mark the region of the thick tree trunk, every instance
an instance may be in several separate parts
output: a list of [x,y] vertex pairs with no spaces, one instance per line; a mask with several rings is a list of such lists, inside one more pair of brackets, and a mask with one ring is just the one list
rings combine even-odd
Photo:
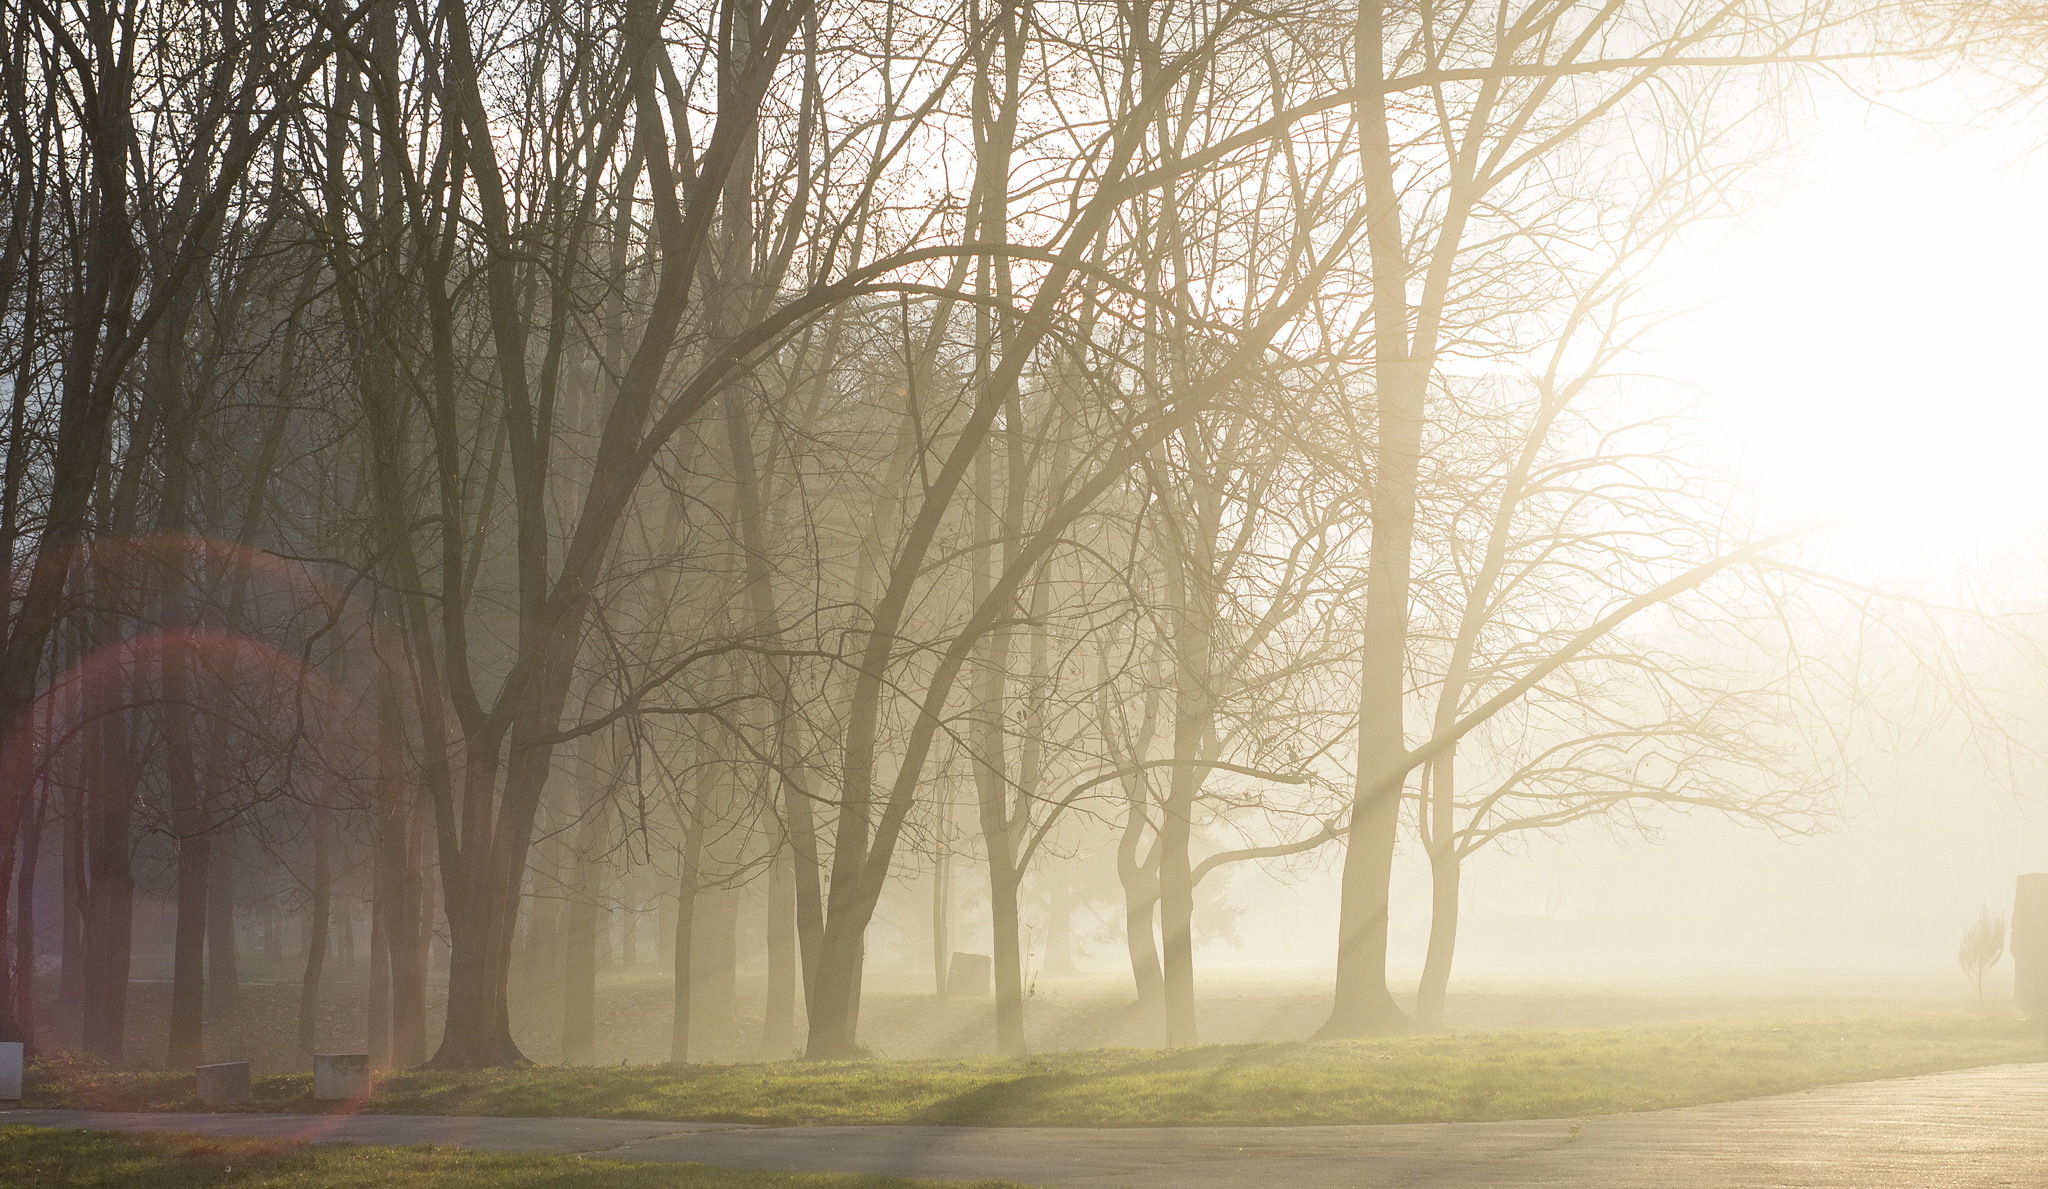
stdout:
[[1399,788],[1389,793],[1365,797],[1355,803],[1340,886],[1340,914],[1337,974],[1332,1015],[1316,1036],[1324,1039],[1402,1030],[1410,1022],[1387,988],[1387,953],[1390,888],[1399,816]]
[[841,1060],[858,1058],[862,1053],[857,1042],[864,936],[850,925],[871,920],[872,903],[850,894],[844,901],[836,894],[829,897],[828,926],[821,935],[816,972],[812,979],[807,1000],[809,1027],[805,1056],[810,1059]]
[[445,1020],[441,1045],[428,1065],[443,1069],[480,1069],[531,1064],[511,1038],[508,986],[513,923],[517,913],[504,904],[486,904],[450,911],[449,1011]]

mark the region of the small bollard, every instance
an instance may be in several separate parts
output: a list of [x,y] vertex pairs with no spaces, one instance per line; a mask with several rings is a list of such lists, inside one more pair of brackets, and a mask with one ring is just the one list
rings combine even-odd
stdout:
[[360,1101],[370,1097],[369,1059],[367,1054],[329,1054],[314,1056],[314,1099],[321,1101]]
[[248,1103],[252,1097],[250,1065],[246,1060],[202,1065],[194,1069],[197,1098],[203,1106],[236,1106]]
[[0,1042],[0,1101],[19,1101],[23,1095],[24,1046],[22,1042]]

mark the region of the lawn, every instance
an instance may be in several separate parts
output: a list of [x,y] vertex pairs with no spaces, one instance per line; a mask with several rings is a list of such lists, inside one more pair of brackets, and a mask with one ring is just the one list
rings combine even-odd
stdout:
[[[139,1135],[0,1126],[0,1184],[13,1189],[179,1189],[226,1186],[285,1189],[594,1189],[937,1189],[968,1184],[868,1176],[747,1171],[700,1165],[657,1165],[561,1156],[486,1154],[443,1148],[394,1148],[328,1144],[307,1146],[176,1133]],[[1000,1182],[979,1182],[985,1189],[1002,1189]]]
[[[1112,1049],[1011,1058],[635,1067],[543,1067],[484,1074],[405,1072],[382,1078],[370,1110],[396,1113],[614,1117],[798,1124],[944,1124],[1092,1126],[1341,1124],[1532,1118],[1620,1112],[1739,1099],[1820,1085],[2005,1063],[2048,1060],[2048,1038],[2009,1014],[1922,1014],[1727,1022],[1598,1031],[1450,1033],[1343,1042],[1246,1044],[1163,1051]],[[111,1072],[60,1059],[33,1068],[26,1105],[133,1110],[196,1110],[189,1075]],[[309,1074],[257,1078],[254,1111],[326,1110],[311,1100]]]

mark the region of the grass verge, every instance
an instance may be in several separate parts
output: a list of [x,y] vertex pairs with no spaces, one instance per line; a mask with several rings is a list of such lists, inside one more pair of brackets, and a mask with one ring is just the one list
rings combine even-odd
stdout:
[[[255,1189],[661,1189],[936,1189],[967,1184],[854,1175],[763,1172],[698,1165],[660,1165],[560,1156],[488,1154],[444,1148],[361,1147],[343,1144],[299,1145],[174,1133],[139,1135],[0,1126],[0,1184],[16,1189],[191,1189],[225,1186]],[[986,1189],[1001,1189],[1001,1182],[979,1182]]]
[[[598,1117],[801,1124],[936,1124],[1098,1126],[1342,1124],[1532,1118],[1622,1112],[1740,1099],[1822,1085],[2048,1058],[2048,1038],[2014,1016],[1951,1013],[1718,1023],[1604,1031],[1456,1033],[1341,1042],[1232,1045],[1165,1051],[1109,1049],[1028,1057],[699,1066],[549,1067],[476,1074],[405,1072],[382,1078],[368,1110],[396,1113]],[[189,1074],[114,1072],[59,1058],[33,1067],[25,1105],[116,1110],[198,1110]],[[252,1111],[328,1110],[310,1099],[310,1075],[258,1078]]]

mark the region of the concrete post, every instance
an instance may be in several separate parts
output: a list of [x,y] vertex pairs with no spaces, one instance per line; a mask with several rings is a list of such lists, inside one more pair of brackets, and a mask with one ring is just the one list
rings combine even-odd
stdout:
[[0,1042],[0,1101],[19,1101],[23,1096],[24,1048],[23,1042]]
[[2008,946],[2014,962],[2016,1004],[2025,1015],[2034,1020],[2048,1020],[2048,873],[2018,875]]
[[314,1099],[322,1101],[360,1101],[370,1097],[370,1079],[368,1054],[329,1054],[314,1056]]
[[993,959],[989,955],[955,952],[951,954],[946,990],[948,997],[988,997],[992,992]]
[[232,1106],[247,1104],[252,1098],[250,1064],[246,1061],[202,1065],[194,1068],[197,1097],[204,1106]]

